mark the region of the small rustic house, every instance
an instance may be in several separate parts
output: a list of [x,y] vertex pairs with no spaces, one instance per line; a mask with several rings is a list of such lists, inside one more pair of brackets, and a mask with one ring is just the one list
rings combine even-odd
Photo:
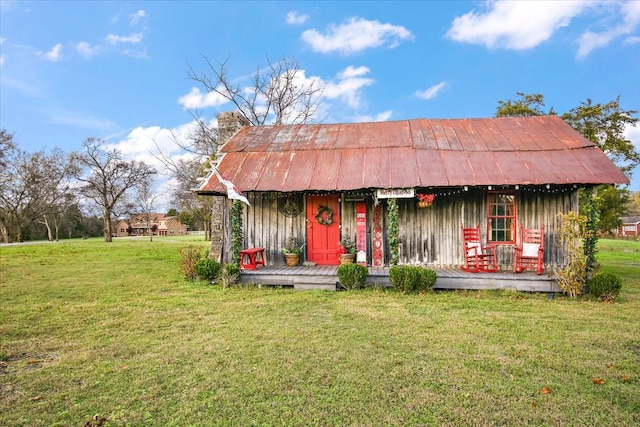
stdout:
[[[480,224],[484,241],[496,245],[499,269],[512,271],[514,246],[520,225],[530,229],[545,226],[545,266],[563,265],[564,251],[559,241],[560,214],[578,210],[578,188],[591,185],[629,183],[628,179],[600,149],[556,116],[470,119],[422,119],[369,123],[320,124],[242,127],[220,148],[218,170],[244,193],[252,205],[244,209],[244,247],[263,247],[269,264],[285,264],[281,252],[289,236],[295,236],[305,243],[303,259],[321,265],[338,265],[337,248],[342,235],[356,240],[359,261],[373,267],[388,266],[390,261],[387,205],[392,198],[399,206],[399,263],[442,267],[461,266],[464,262],[461,227]],[[225,195],[225,188],[213,172],[200,186],[197,193],[205,195]]]

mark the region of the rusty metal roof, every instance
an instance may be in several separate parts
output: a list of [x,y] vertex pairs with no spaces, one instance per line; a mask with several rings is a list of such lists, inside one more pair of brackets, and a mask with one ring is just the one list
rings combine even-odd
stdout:
[[[628,184],[629,180],[621,171],[597,146],[574,130],[557,116],[538,116],[470,119],[419,119],[366,123],[286,125],[241,128],[221,149],[221,159],[218,166],[223,175],[243,191],[326,191],[374,188],[403,188],[452,186],[574,184]],[[224,194],[224,189],[215,176],[211,174],[197,191],[202,194]]]

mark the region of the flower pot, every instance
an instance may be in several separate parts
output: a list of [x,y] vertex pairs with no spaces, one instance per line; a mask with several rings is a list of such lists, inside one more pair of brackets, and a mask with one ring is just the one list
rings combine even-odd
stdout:
[[284,255],[287,266],[292,267],[298,266],[300,258],[300,254],[296,253],[285,253]]
[[355,254],[340,254],[339,257],[340,264],[347,264],[352,263],[354,262]]
[[418,207],[420,208],[424,208],[431,207],[432,203],[432,202],[419,201],[418,203]]

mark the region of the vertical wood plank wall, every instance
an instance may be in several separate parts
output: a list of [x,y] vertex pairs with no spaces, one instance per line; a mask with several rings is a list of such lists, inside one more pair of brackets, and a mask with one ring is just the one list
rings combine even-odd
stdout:
[[[487,229],[486,218],[486,207],[487,191],[470,187],[469,191],[454,189],[450,193],[438,194],[432,206],[428,208],[418,208],[415,199],[398,199],[399,221],[400,264],[423,264],[436,267],[452,267],[464,264],[460,225],[471,226],[479,222],[485,242]],[[244,209],[245,247],[264,247],[268,264],[285,264],[281,251],[290,235],[296,235],[303,243],[306,238],[306,228],[304,198],[300,215],[289,219],[280,212],[285,199],[278,192],[248,193],[251,206]],[[548,268],[564,264],[564,251],[560,242],[561,214],[578,210],[578,199],[577,190],[566,188],[562,190],[550,191],[529,189],[516,191],[518,227],[521,223],[527,228],[537,228],[545,224],[545,264]],[[343,201],[341,205],[342,233],[355,237],[355,201]],[[499,245],[498,250],[498,259],[501,269],[509,271],[513,266],[513,245]],[[367,254],[371,262],[371,239],[372,197],[367,197]],[[385,234],[385,264],[389,262],[388,238]],[[386,203],[382,199],[385,209],[385,231],[387,218]]]

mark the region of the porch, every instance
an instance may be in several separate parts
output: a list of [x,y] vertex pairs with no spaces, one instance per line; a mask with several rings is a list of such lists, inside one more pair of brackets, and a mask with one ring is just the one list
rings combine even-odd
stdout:
[[[539,276],[534,272],[514,273],[510,271],[501,271],[494,273],[467,273],[458,268],[436,268],[437,278],[435,289],[470,289],[474,290],[491,289],[509,289],[530,292],[562,292],[555,280],[549,276],[548,271]],[[252,283],[264,285],[292,287],[297,290],[317,289],[334,291],[338,282],[337,271],[338,266],[324,266],[320,265],[291,267],[275,265],[261,267],[257,270],[243,270],[241,278],[241,283]],[[369,273],[366,283],[389,287],[389,267],[368,267]]]

